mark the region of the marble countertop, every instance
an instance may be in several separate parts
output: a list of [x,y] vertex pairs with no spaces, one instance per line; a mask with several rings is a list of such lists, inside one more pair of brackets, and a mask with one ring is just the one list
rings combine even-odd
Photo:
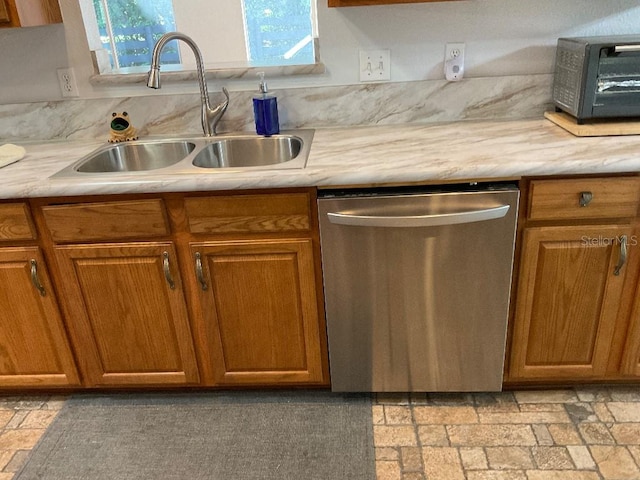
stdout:
[[198,175],[162,173],[162,169],[142,174],[111,174],[98,177],[73,179],[49,179],[52,175],[105,143],[97,141],[12,142],[26,147],[26,156],[19,162],[0,168],[0,198],[22,198],[50,196],[224,190],[310,186],[327,187],[392,183],[396,184],[420,182],[437,183],[456,181],[475,181],[495,178],[506,179],[542,175],[640,172],[640,136],[592,137],[578,138],[545,119],[513,121],[467,121],[442,124],[371,126],[364,127],[316,129],[306,169],[236,171],[230,172],[215,168]]

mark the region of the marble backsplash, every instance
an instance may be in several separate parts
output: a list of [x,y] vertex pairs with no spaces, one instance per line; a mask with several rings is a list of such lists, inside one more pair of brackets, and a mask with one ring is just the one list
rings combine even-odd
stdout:
[[[551,97],[552,74],[518,76],[467,78],[460,82],[436,80],[396,83],[375,83],[343,86],[295,88],[277,91],[281,129],[414,123],[426,123],[489,119],[494,120],[509,120],[542,117],[544,111],[552,108]],[[133,97],[67,100],[63,101],[0,105],[0,141],[56,140],[63,139],[71,140],[108,138],[111,113],[127,111],[140,136],[201,134],[199,94],[155,95]],[[253,130],[252,96],[254,92],[233,90],[233,85],[229,85],[231,98],[229,108],[218,128],[219,132]],[[210,92],[213,104],[221,99],[221,93]]]

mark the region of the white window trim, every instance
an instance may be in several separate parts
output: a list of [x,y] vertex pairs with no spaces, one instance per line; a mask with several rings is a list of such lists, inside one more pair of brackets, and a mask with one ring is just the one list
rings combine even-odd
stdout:
[[[89,47],[93,62],[95,74],[90,77],[89,82],[94,85],[117,85],[146,83],[148,69],[144,67],[123,68],[115,71],[111,66],[108,51],[103,48],[100,37],[92,0],[79,0],[80,7]],[[241,65],[216,66],[212,68],[205,67],[205,75],[207,79],[255,79],[257,72],[264,72],[268,77],[304,75],[317,75],[326,73],[326,67],[319,59],[319,43],[317,35],[317,12],[316,10],[312,24],[315,58],[315,62],[311,64],[276,66],[251,66],[247,64]],[[197,71],[192,69],[186,69],[178,65],[163,65],[162,70],[163,81],[176,82],[197,80]],[[316,1],[312,2],[312,9],[317,10]]]
[[[205,76],[208,80],[223,79],[255,79],[258,72],[265,72],[267,77],[306,75],[317,75],[326,73],[326,66],[322,63],[318,62],[314,64],[260,67],[253,67],[221,68],[205,69]],[[109,73],[97,74],[90,77],[90,83],[94,85],[118,85],[147,83],[147,71],[131,73]],[[197,71],[184,69],[176,70],[171,70],[169,65],[162,68],[162,82],[196,81],[198,77]]]

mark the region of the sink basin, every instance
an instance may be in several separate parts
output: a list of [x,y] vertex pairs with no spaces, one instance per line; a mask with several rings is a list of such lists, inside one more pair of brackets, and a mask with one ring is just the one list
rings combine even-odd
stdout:
[[298,137],[290,135],[279,135],[270,137],[260,137],[256,136],[228,138],[209,144],[197,153],[193,161],[193,165],[203,168],[225,168],[254,167],[284,163],[293,160],[299,155],[303,145],[303,140]]
[[169,142],[144,142],[112,145],[94,153],[74,167],[77,172],[89,173],[125,172],[153,170],[166,167],[177,163],[189,155],[195,148],[195,143],[187,141],[173,141]]
[[106,179],[108,182],[126,180],[132,176],[141,177],[154,174],[171,175],[189,174],[194,175],[215,175],[215,172],[232,172],[258,170],[295,169],[305,168],[315,131],[311,129],[289,130],[267,138],[246,132],[222,134],[212,137],[169,138],[133,141],[124,143],[104,145],[73,164],[52,175],[51,179],[68,179],[72,178],[90,180]]

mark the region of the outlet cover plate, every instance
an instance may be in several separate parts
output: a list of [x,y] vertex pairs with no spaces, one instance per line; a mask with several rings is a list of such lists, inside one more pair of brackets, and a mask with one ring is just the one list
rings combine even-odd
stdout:
[[63,97],[78,97],[79,95],[78,89],[75,78],[75,73],[73,68],[62,68],[57,70],[57,74],[60,87],[61,91]]

